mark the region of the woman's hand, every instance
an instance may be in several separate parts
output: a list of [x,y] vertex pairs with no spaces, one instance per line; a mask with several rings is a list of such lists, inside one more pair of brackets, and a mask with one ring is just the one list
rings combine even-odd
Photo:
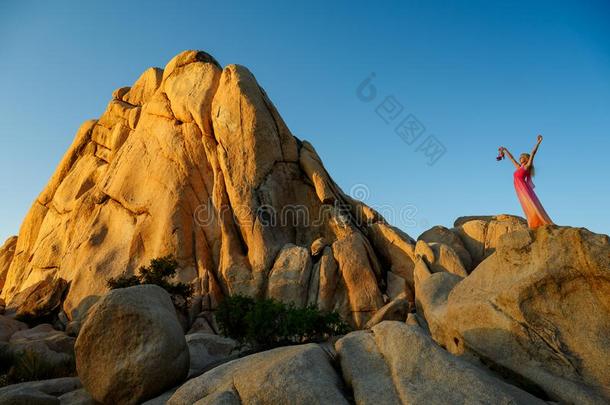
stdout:
[[542,135],[539,134],[537,137],[537,143],[539,144],[541,143],[543,139]]
[[516,161],[508,149],[502,146],[499,148],[501,152],[506,154],[515,167],[518,168],[520,167],[519,163]]

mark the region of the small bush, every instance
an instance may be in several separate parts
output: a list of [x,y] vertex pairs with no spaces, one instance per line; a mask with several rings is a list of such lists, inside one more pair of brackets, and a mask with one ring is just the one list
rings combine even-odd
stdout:
[[111,278],[107,280],[107,286],[111,289],[125,288],[133,286],[140,285],[140,279],[136,276],[122,275],[116,278]]
[[266,349],[278,346],[297,343],[303,343],[323,340],[331,336],[344,334],[348,332],[349,328],[336,312],[326,313],[321,312],[314,306],[298,308],[292,304],[287,304],[271,299],[255,299],[239,295],[223,299],[216,312],[216,318],[222,334],[236,340],[242,344],[250,345],[255,349]]
[[254,308],[255,302],[252,298],[239,295],[236,295],[223,300],[217,309],[215,316],[221,330],[221,333],[234,339],[240,342],[246,342],[249,326],[246,317]]
[[123,275],[116,278],[111,278],[107,280],[107,286],[111,289],[124,288],[137,285],[148,284],[154,284],[159,286],[166,290],[171,296],[175,304],[181,301],[181,297],[186,303],[193,293],[193,287],[184,283],[172,283],[166,280],[174,276],[178,267],[177,261],[171,256],[167,256],[160,258],[152,259],[149,266],[143,266],[139,268],[138,275]]

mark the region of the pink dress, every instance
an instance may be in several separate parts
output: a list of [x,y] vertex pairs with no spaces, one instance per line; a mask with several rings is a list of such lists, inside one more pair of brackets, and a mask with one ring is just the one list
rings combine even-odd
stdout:
[[536,228],[543,225],[548,225],[553,223],[534,192],[534,185],[530,177],[529,172],[524,166],[520,166],[514,173],[514,184],[517,195],[527,219],[528,225],[531,228]]

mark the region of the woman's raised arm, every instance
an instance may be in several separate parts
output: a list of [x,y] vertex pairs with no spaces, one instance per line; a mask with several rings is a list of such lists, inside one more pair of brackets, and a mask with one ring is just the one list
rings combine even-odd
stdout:
[[537,142],[532,151],[529,158],[528,162],[526,164],[526,169],[529,169],[533,163],[534,159],[535,156],[538,150],[539,146],[543,139],[542,135],[538,135],[537,138]]
[[500,148],[507,154],[509,158],[515,166],[517,168],[521,167],[520,166],[519,163],[515,160],[513,156],[509,151],[507,148],[503,147]]

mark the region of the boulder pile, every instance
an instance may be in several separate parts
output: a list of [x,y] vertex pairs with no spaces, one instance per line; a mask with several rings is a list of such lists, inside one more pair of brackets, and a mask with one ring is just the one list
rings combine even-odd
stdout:
[[[224,67],[203,51],[184,51],[162,68],[149,68],[132,86],[117,89],[101,118],[85,122],[49,182],[31,206],[18,235],[8,239],[0,249],[0,403],[107,404],[343,404],[547,403],[602,404],[610,403],[610,239],[582,228],[546,226],[531,231],[522,218],[508,215],[460,217],[451,228],[436,225],[415,239],[387,223],[379,213],[344,193],[332,179],[312,145],[292,135],[270,99],[249,70],[237,64]],[[222,300],[236,294],[280,300],[296,307],[315,306],[322,311],[336,311],[354,331],[316,343],[298,344],[259,352],[223,335],[215,315]],[[171,281],[192,286],[193,297],[179,305],[165,289],[151,284],[109,290],[107,279],[133,275],[142,265],[172,254],[180,267]]]

